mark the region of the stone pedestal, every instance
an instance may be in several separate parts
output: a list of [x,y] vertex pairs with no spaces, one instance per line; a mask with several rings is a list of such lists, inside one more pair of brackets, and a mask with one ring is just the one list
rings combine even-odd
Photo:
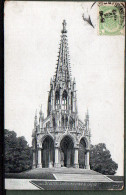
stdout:
[[79,168],[78,159],[78,148],[75,148],[74,159],[74,166],[75,168]]
[[36,165],[32,165],[32,169],[35,169],[36,167]]
[[37,168],[42,168],[42,164],[41,153],[41,148],[38,148],[38,161]]
[[61,167],[61,165],[59,161],[59,148],[55,148],[55,162],[54,167],[59,168],[57,167]]
[[49,162],[49,168],[52,168],[53,166],[53,162]]

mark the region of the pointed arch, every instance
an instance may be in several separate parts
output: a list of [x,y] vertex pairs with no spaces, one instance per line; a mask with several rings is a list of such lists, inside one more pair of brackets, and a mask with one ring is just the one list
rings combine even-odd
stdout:
[[71,134],[67,132],[68,133],[65,133],[59,137],[59,138],[58,142],[57,147],[60,147],[60,144],[62,140],[65,136],[67,136],[71,138],[74,144],[75,147],[76,145],[76,138]]
[[81,136],[79,140],[79,144],[82,140],[84,141],[86,145],[86,149],[89,149],[89,142],[86,137],[82,136]]
[[45,134],[41,139],[41,144],[43,144],[43,141],[48,137],[50,137],[53,141],[54,143],[54,137],[50,134]]
[[55,93],[55,104],[57,110],[59,103],[60,105],[60,92],[58,88]]
[[64,90],[62,96],[62,106],[63,110],[66,110],[67,108],[67,99],[68,95],[66,90]]
[[61,152],[61,156],[62,166],[68,167],[72,167],[74,164],[74,143],[72,139],[69,135],[65,135],[67,136],[64,136],[60,143]]
[[54,140],[52,136],[48,135],[47,135],[43,137],[42,148],[42,167],[50,167],[54,166]]

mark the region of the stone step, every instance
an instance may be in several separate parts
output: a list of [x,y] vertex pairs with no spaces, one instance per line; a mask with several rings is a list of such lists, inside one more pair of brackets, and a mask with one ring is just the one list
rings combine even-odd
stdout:
[[56,180],[69,181],[75,181],[90,182],[111,182],[112,180],[107,177],[103,175],[96,175],[80,174],[60,174],[57,173],[53,174],[56,179]]
[[63,167],[61,168],[38,168],[30,170],[30,172],[36,172],[37,174],[37,172],[41,173],[46,172],[55,173],[70,174],[74,174],[74,173],[78,174],[82,174],[97,175],[101,175],[101,174],[95,171],[91,170],[82,169],[78,168],[69,168]]

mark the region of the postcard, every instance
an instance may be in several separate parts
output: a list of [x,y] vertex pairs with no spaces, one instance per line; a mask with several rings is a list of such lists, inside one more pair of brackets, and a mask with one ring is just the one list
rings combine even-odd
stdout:
[[4,7],[4,13],[5,77],[5,127],[4,131],[5,155],[5,189],[12,190],[109,190],[120,190],[124,188],[124,75],[125,43],[125,2],[87,2],[19,1],[6,1]]

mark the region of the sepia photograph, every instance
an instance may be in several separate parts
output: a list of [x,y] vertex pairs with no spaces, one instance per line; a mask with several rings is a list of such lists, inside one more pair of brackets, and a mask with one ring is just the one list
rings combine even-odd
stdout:
[[123,190],[124,186],[124,70],[125,48],[125,2],[88,2],[22,1],[7,1],[4,5],[4,49],[5,69],[4,67],[5,99],[4,158],[5,174],[5,190]]

